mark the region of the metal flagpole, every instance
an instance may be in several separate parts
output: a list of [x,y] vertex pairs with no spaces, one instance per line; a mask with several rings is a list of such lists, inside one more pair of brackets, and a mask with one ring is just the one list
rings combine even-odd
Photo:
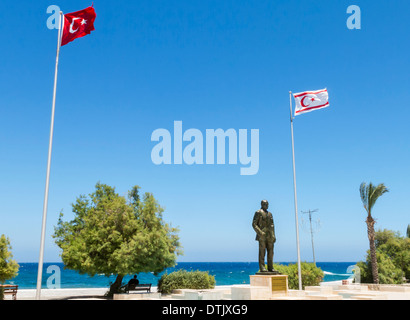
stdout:
[[293,123],[293,118],[294,120],[292,109],[292,93],[293,92],[289,91],[290,105],[290,115],[291,129],[292,145],[293,167],[293,171],[294,193],[294,198],[295,214],[296,232],[297,250],[298,268],[299,290],[302,290],[302,278],[301,267],[300,254],[299,235],[298,214],[297,200],[296,185],[295,159],[294,144]]
[[63,14],[60,10],[60,20],[58,26],[58,36],[56,58],[55,66],[54,85],[53,92],[52,109],[50,131],[49,142],[48,155],[47,168],[45,190],[44,201],[43,206],[42,229],[41,234],[40,249],[37,280],[36,299],[39,300],[41,295],[42,274],[43,268],[44,248],[45,240],[46,224],[48,201],[49,183],[52,148],[53,134],[54,123],[55,107],[56,94],[57,82],[58,66],[59,54],[61,43],[61,35],[63,24]]

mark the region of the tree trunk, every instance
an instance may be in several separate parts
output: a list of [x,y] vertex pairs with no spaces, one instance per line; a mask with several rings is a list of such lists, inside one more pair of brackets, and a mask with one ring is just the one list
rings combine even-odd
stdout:
[[372,269],[373,283],[375,284],[379,284],[378,271],[375,242],[375,232],[374,228],[375,220],[370,216],[372,215],[368,215],[366,222],[367,226],[368,236],[370,247],[371,265]]
[[109,293],[111,297],[114,293],[118,293],[122,283],[123,275],[117,275],[115,282],[111,284]]

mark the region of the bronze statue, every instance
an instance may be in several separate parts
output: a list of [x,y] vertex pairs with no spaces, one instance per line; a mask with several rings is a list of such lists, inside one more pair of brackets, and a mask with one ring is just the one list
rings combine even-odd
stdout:
[[[259,272],[269,272],[278,273],[273,268],[273,256],[274,244],[276,240],[275,234],[274,223],[272,213],[268,211],[269,204],[267,200],[261,200],[261,209],[255,212],[252,225],[256,233],[256,240],[259,241]],[[265,251],[267,251],[267,262],[268,270],[266,270],[265,265]]]

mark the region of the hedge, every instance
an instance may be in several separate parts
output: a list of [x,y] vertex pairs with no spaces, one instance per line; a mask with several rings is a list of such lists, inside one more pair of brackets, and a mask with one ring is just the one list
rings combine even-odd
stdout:
[[175,289],[213,289],[215,286],[215,280],[214,276],[208,274],[208,272],[198,271],[188,271],[181,269],[182,270],[175,271],[169,274],[163,274],[158,282],[158,291],[162,293],[167,294],[171,293]]

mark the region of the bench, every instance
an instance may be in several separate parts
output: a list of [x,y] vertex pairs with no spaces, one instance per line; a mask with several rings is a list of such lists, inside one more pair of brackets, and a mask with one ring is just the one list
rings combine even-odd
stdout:
[[128,286],[128,284],[125,289],[126,293],[129,293],[131,291],[146,291],[148,294],[151,290],[151,285],[153,284],[149,283],[151,284],[141,284]]
[[7,294],[11,294],[14,301],[15,300],[16,300],[17,291],[18,289],[18,285],[0,285],[0,290],[3,290],[3,294],[5,295]]

